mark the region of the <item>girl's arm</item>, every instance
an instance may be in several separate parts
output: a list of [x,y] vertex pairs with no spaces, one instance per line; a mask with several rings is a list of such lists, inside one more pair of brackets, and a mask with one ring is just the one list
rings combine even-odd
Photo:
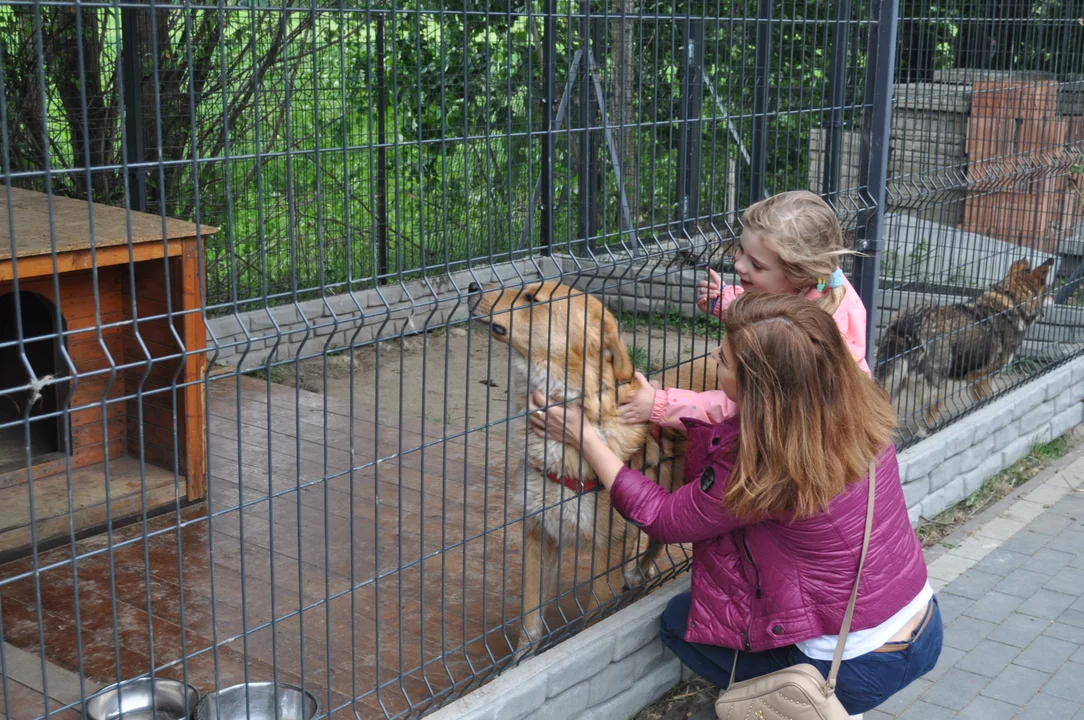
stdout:
[[866,312],[860,301],[856,305],[840,307],[834,316],[837,325],[849,350],[856,361],[864,361],[866,357]]
[[656,391],[649,421],[661,426],[678,429],[685,429],[681,418],[692,418],[717,425],[727,418],[736,415],[738,410],[737,406],[723,391],[717,390],[698,393],[677,388]]

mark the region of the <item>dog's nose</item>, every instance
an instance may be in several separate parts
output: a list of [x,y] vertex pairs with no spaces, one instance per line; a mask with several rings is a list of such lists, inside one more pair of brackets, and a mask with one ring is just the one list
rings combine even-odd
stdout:
[[482,291],[481,286],[477,282],[471,281],[468,286],[468,291],[471,293],[477,293]]

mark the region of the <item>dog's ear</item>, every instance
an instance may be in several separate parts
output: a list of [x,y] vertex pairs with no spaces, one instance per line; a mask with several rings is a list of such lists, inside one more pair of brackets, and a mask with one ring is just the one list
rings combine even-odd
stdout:
[[1026,258],[1022,258],[1013,262],[1010,266],[1008,274],[1010,276],[1021,275],[1031,271],[1031,264]]
[[634,376],[635,371],[629,355],[627,347],[621,335],[616,321],[609,312],[603,312],[603,351],[609,354],[613,362],[615,377],[618,381],[630,381]]
[[1031,274],[1034,279],[1039,282],[1045,284],[1049,272],[1054,264],[1054,258],[1051,257],[1032,271]]

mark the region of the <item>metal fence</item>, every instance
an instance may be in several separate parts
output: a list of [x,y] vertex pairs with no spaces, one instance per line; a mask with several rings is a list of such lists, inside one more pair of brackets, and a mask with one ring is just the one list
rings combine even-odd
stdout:
[[[906,444],[1081,352],[1080,280],[1084,275],[1080,243],[1084,236],[1084,64],[1082,6],[1069,4],[1039,8],[1023,1],[1000,5],[968,4],[935,10],[915,3],[902,3],[899,24],[899,67],[888,134],[887,193],[877,277],[879,285],[872,334],[877,340],[877,374],[896,399]],[[846,163],[855,174],[858,162]]]
[[[102,686],[148,677],[184,680],[205,695],[241,682],[277,681],[313,692],[327,717],[419,717],[688,568],[688,549],[668,546],[659,554],[586,495],[532,479],[523,414],[523,348],[470,316],[554,280],[577,290],[557,307],[565,322],[536,330],[555,373],[577,385],[557,348],[586,340],[566,327],[593,295],[609,307],[632,365],[654,375],[710,351],[723,329],[692,306],[705,265],[729,271],[722,248],[740,232],[740,210],[767,193],[809,187],[831,200],[858,252],[845,266],[868,308],[875,373],[896,391],[905,444],[1081,351],[1083,320],[1077,298],[1083,268],[1084,10],[1079,3],[746,0],[742,2],[558,2],[383,5],[54,1],[0,5],[0,137],[4,180],[0,252],[0,685],[7,718],[71,716]],[[1035,286],[1012,261],[1054,262]],[[681,438],[662,435],[664,476]],[[582,367],[581,393],[605,393]],[[523,619],[537,631],[520,646]]]

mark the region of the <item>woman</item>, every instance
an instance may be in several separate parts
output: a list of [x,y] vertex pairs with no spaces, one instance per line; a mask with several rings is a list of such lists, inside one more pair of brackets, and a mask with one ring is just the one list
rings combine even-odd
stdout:
[[[684,487],[671,494],[635,470],[625,467],[574,407],[555,406],[531,413],[533,430],[578,447],[611,495],[612,506],[650,535],[665,543],[693,542],[692,590],[671,600],[660,621],[662,641],[695,672],[725,689],[735,654],[739,650],[736,680],[745,680],[795,664],[812,663],[827,675],[855,576],[862,543],[868,491],[867,467],[875,459],[878,476],[872,537],[835,693],[851,715],[870,710],[935,666],[942,644],[942,624],[919,543],[908,521],[892,437],[896,416],[884,393],[858,368],[829,313],[798,297],[747,292],[728,309],[725,342],[714,352],[720,387],[738,406],[738,415],[715,425],[689,418]],[[546,399],[535,396],[534,409]]]

